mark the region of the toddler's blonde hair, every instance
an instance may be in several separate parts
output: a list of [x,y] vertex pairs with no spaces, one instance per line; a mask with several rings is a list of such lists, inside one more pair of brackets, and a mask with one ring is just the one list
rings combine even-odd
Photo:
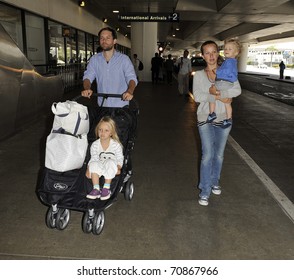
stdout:
[[109,125],[111,132],[111,138],[117,142],[121,145],[122,145],[119,139],[119,137],[117,133],[116,123],[115,122],[112,118],[108,116],[105,116],[101,118],[101,119],[98,123],[95,129],[95,134],[97,139],[99,136],[99,129],[101,124],[103,123],[107,123]]
[[242,46],[240,42],[237,38],[229,38],[224,41],[224,45],[228,43],[231,43],[235,45],[238,51],[238,54],[236,58],[239,58],[240,54],[241,54]]

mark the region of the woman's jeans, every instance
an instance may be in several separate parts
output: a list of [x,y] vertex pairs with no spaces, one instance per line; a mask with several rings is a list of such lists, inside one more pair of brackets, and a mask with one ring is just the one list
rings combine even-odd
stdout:
[[223,162],[225,146],[232,126],[224,129],[209,123],[207,123],[198,127],[201,140],[202,148],[202,155],[200,169],[200,178],[199,189],[201,190],[200,197],[204,197],[209,198],[211,192],[212,186],[218,186]]

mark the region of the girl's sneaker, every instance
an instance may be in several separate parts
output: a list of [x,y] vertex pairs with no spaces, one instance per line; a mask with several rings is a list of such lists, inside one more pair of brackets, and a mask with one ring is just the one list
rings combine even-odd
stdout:
[[101,196],[100,199],[102,200],[106,200],[110,198],[111,194],[111,193],[110,189],[106,188],[103,188],[101,192]]
[[99,189],[95,189],[95,187],[86,197],[90,199],[95,199],[100,198],[101,194],[101,191]]

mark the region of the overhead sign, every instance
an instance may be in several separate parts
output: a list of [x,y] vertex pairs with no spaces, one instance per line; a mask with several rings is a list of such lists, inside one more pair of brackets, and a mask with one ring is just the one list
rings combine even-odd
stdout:
[[128,14],[120,14],[118,15],[118,19],[119,21],[138,22],[179,22],[179,13],[132,13]]

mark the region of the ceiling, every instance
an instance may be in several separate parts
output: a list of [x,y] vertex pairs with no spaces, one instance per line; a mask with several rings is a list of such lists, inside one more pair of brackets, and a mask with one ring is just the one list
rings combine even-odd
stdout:
[[[174,52],[181,51],[188,48],[192,52],[199,48],[202,42],[211,39],[221,44],[224,39],[231,37],[238,37],[241,42],[254,43],[290,37],[294,37],[294,0],[86,0],[86,9],[99,19],[108,18],[107,24],[114,28],[119,27],[121,34],[131,36],[131,28],[126,26],[132,22],[126,22],[118,21],[118,15],[111,11],[118,10],[120,14],[137,13],[170,13],[177,12],[180,16],[180,20],[178,23],[158,22],[158,41],[167,43],[167,50]],[[178,32],[175,28],[179,28]]]

